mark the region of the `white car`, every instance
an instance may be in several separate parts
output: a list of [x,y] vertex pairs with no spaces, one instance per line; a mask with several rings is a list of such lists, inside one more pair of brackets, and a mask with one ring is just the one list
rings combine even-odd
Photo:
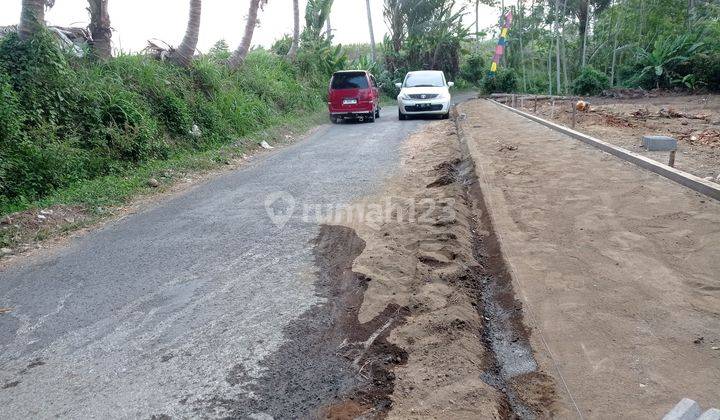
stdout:
[[399,119],[404,120],[413,115],[439,115],[444,119],[448,118],[451,104],[451,95],[449,91],[450,87],[454,86],[454,82],[447,82],[443,71],[412,71],[406,75],[403,83],[396,83],[396,87],[400,88],[401,90],[397,98]]

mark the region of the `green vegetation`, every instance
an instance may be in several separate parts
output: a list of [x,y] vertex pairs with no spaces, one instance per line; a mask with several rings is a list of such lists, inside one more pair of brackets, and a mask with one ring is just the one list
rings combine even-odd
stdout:
[[514,19],[509,35],[507,53],[500,66],[513,69],[518,73],[518,90],[533,93],[564,94],[574,92],[595,92],[608,81],[607,87],[640,87],[648,89],[720,90],[720,4],[716,1],[699,0],[689,1],[667,0],[648,1],[644,0],[580,0],[567,2],[557,0],[549,2],[520,2],[517,7],[513,7]]
[[[78,201],[94,205],[108,198],[113,203],[144,183],[140,180],[159,168],[180,167],[200,156],[210,156],[233,145],[235,152],[248,145],[253,134],[313,115],[322,109],[328,75],[344,67],[373,71],[386,99],[396,96],[395,82],[401,81],[407,71],[432,68],[442,70],[460,87],[475,86],[486,92],[571,93],[593,95],[613,86],[694,90],[720,90],[720,5],[714,1],[640,0],[589,0],[519,3],[511,8],[515,18],[509,34],[507,52],[494,79],[486,76],[495,44],[476,24],[473,33],[463,21],[471,5],[485,4],[494,5],[491,0],[384,0],[384,15],[389,31],[376,53],[369,44],[335,45],[325,26],[334,0],[308,0],[301,32],[299,14],[294,36],[281,37],[269,50],[252,50],[238,66],[228,66],[233,57],[226,42],[220,41],[205,55],[188,59],[186,64],[176,65],[145,55],[124,55],[96,60],[65,55],[43,25],[30,25],[38,19],[26,20],[21,36],[9,35],[0,40],[0,215],[40,204]],[[192,55],[199,24],[192,13],[186,35],[186,53]],[[249,44],[256,21],[249,18],[244,39]],[[25,17],[42,16],[43,7],[23,12]],[[263,1],[256,0],[250,3],[255,17]],[[108,24],[101,15],[93,17],[96,24]],[[200,2],[193,2],[199,13]],[[245,52],[245,43],[237,51]]]
[[583,68],[579,76],[574,80],[572,88],[573,93],[584,95],[598,95],[604,90],[610,87],[609,79],[605,74],[600,72],[589,66],[584,68]]
[[112,202],[144,184],[146,175],[158,169],[197,161],[194,156],[210,157],[224,146],[232,143],[246,148],[249,135],[291,120],[295,121],[322,109],[325,76],[316,77],[310,72],[302,73],[284,58],[263,50],[251,51],[240,70],[232,72],[223,63],[229,53],[225,44],[219,43],[211,54],[195,61],[186,69],[142,55],[125,55],[103,62],[67,57],[46,31],[41,31],[26,42],[15,35],[7,35],[0,42],[0,214],[25,209],[32,205],[76,201],[95,205],[107,199]]

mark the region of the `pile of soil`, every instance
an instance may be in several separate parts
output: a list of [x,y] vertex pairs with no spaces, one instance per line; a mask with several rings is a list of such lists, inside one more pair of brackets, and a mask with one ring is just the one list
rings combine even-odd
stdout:
[[[505,272],[498,247],[493,247],[492,230],[482,212],[481,198],[472,192],[474,171],[463,150],[453,122],[443,121],[427,125],[423,132],[412,135],[405,144],[400,173],[390,180],[382,192],[359,202],[341,219],[366,243],[363,251],[353,264],[352,271],[366,277],[367,285],[358,314],[359,325],[373,322],[393,308],[396,314],[385,324],[388,344],[402,350],[406,356],[404,363],[391,366],[393,386],[388,416],[392,418],[509,418],[515,415],[546,416],[554,413],[555,389],[552,379],[537,370],[534,360],[531,368],[514,376],[506,376],[494,351],[493,340],[502,333],[491,328],[493,313],[486,309],[487,303],[483,296],[485,284],[502,284],[507,295],[505,304],[517,309],[522,305],[514,299],[511,286],[497,275]],[[511,329],[507,334],[513,342],[525,347],[532,358],[526,331],[521,319],[513,316]],[[379,360],[361,358],[355,362],[363,373],[366,366],[381,365]],[[357,209],[378,209],[381,217],[368,217],[368,212]]]

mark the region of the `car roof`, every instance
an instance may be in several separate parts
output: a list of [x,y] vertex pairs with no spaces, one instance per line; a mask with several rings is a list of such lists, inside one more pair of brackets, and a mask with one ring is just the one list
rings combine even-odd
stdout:
[[369,73],[368,71],[364,70],[338,70],[340,71],[335,71],[334,74],[341,73]]
[[406,74],[426,73],[443,73],[443,71],[435,70],[422,70],[418,71],[411,71]]

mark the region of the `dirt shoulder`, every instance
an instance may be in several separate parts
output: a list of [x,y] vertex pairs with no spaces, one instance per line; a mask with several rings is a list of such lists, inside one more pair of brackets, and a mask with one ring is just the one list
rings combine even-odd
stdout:
[[[370,375],[374,382],[390,381],[391,401],[384,414],[391,418],[443,418],[466,419],[547,416],[556,412],[554,382],[538,366],[534,359],[527,331],[521,317],[521,303],[515,300],[492,230],[482,209],[482,202],[471,198],[475,182],[473,168],[461,146],[453,121],[437,121],[429,124],[405,142],[400,171],[378,192],[342,212],[338,220],[355,231],[366,246],[354,262],[351,270],[367,280],[358,314],[358,326],[375,325],[375,333],[349,342],[350,348],[357,347],[357,341],[372,342],[366,353],[353,356],[359,375]],[[389,364],[376,356],[389,346],[402,353],[402,363]],[[372,369],[384,365],[392,374],[378,376]],[[377,413],[377,406],[356,411],[352,415],[366,415],[373,410]],[[508,350],[514,356],[502,358],[498,349]]]
[[[590,104],[589,111],[577,113],[576,130],[648,157],[664,164],[668,163],[668,152],[656,152],[648,151],[641,146],[642,135],[666,135],[678,139],[678,148],[675,165],[677,168],[703,178],[709,177],[716,181],[720,175],[720,95],[668,95],[623,99],[593,97],[584,99]],[[534,113],[539,116],[567,126],[571,126],[572,116],[572,108],[569,101],[558,101],[540,100],[536,109],[533,100],[518,101],[516,106],[526,112]]]
[[554,376],[565,403],[564,416],[573,417],[574,404],[587,418],[659,418],[684,396],[697,400],[703,407],[719,405],[720,372],[720,261],[717,257],[717,246],[720,242],[720,204],[668,180],[634,166],[485,101],[477,100],[462,104],[460,112],[467,114],[462,126],[504,254],[511,269],[517,293],[524,305],[525,320],[533,330],[531,339],[540,367]]
[[[65,244],[68,239],[80,236],[107,223],[119,220],[168,199],[175,197],[219,176],[257,162],[262,157],[302,140],[327,127],[320,123],[319,113],[300,126],[284,125],[275,127],[257,135],[206,153],[201,153],[183,161],[159,161],[160,169],[138,168],[137,173],[130,173],[126,178],[109,181],[105,188],[112,191],[117,190],[121,198],[108,199],[109,205],[90,207],[82,202],[84,197],[69,199],[70,204],[56,204],[45,206],[37,206],[21,212],[0,216],[0,270],[25,257],[31,257],[41,250],[54,249]],[[266,149],[260,145],[261,140],[269,144],[272,149]],[[88,189],[89,194],[111,194]],[[88,186],[97,181],[87,181]],[[94,201],[98,197],[93,197],[87,201]]]

